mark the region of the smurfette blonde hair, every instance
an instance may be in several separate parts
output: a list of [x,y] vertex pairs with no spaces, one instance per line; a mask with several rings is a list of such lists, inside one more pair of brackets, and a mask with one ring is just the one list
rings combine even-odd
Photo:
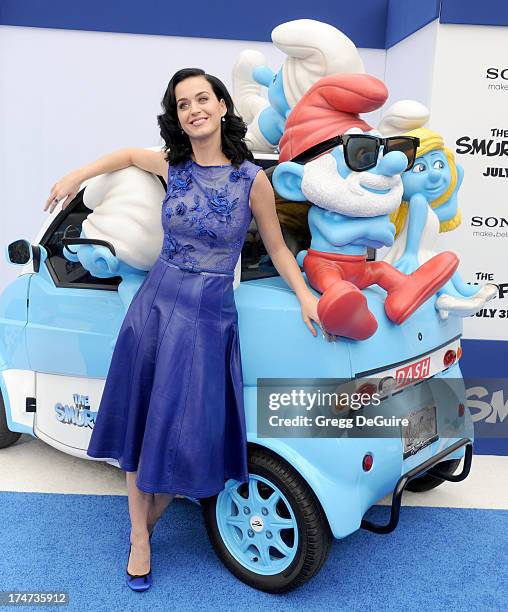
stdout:
[[[419,128],[408,132],[404,135],[416,137],[420,139],[420,145],[417,150],[416,154],[417,158],[433,150],[441,150],[445,153],[450,167],[451,177],[451,181],[448,189],[439,197],[430,203],[432,208],[436,208],[450,199],[457,184],[458,177],[454,155],[452,151],[444,145],[443,137],[438,133],[426,128]],[[396,228],[396,236],[402,231],[408,214],[408,202],[403,200],[400,206],[390,217]],[[461,222],[461,211],[457,209],[457,213],[452,219],[440,222],[440,232],[450,231],[456,228]]]

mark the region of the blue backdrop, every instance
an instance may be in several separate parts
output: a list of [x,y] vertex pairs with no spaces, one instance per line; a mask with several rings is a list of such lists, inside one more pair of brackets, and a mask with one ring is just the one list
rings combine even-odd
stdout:
[[230,0],[197,0],[191,4],[161,0],[124,0],[120,3],[116,0],[53,0],[46,2],[39,0],[0,0],[0,24],[6,25],[149,34],[260,41],[270,41],[270,31],[280,23],[294,19],[310,17],[336,26],[353,40],[358,47],[381,49],[389,48],[439,16],[442,23],[508,25],[508,2],[501,0],[389,0],[346,0],[331,2],[327,0],[279,0],[275,2],[237,3]]

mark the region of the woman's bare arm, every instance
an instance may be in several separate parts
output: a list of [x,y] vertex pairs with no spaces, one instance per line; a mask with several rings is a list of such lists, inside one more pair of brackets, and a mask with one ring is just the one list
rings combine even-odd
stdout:
[[318,299],[309,289],[292,252],[287,247],[284,241],[276,210],[274,192],[269,180],[263,171],[259,171],[253,183],[250,195],[250,201],[251,209],[255,218],[257,227],[265,247],[276,269],[295,293],[300,302],[303,320],[313,335],[317,337],[317,333],[312,323],[314,321],[321,326],[317,313]]
[[114,152],[71,172],[63,177],[52,186],[49,197],[43,209],[52,212],[60,201],[65,200],[62,204],[63,210],[79,191],[81,185],[84,181],[99,175],[132,166],[166,177],[168,172],[168,163],[164,158],[166,154],[162,151],[152,151],[140,148],[125,148]]

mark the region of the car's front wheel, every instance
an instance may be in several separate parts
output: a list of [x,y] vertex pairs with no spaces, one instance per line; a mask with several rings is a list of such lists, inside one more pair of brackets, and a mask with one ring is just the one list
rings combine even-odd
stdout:
[[329,552],[333,538],[325,514],[310,488],[297,472],[285,461],[262,449],[257,448],[249,454],[249,483],[243,483],[230,479],[218,496],[201,500],[208,535],[215,550],[226,567],[241,580],[254,588],[273,593],[279,593],[291,590],[307,581],[319,571]]
[[0,449],[10,446],[16,442],[20,438],[21,434],[17,432],[12,432],[8,429],[7,425],[7,421],[5,409],[5,406],[1,392],[0,393]]

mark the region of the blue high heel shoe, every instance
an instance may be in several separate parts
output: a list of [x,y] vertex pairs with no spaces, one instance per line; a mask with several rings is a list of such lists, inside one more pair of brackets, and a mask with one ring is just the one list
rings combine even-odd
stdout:
[[[153,582],[152,578],[151,567],[149,572],[145,574],[139,575],[131,575],[126,569],[127,579],[127,583],[130,588],[135,591],[144,591],[150,588]],[[129,560],[130,556],[132,545],[130,545],[128,558]],[[151,533],[150,536],[151,539]]]

